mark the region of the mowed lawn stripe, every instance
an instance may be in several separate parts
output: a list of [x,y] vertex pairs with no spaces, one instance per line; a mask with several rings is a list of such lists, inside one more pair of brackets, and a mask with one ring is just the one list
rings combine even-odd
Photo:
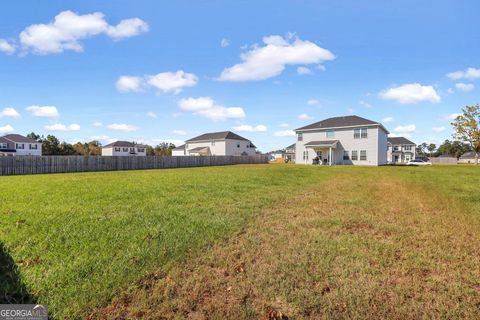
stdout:
[[[291,166],[245,165],[238,166],[161,170],[23,176],[0,177],[0,217],[0,240],[2,247],[2,256],[13,261],[19,269],[19,278],[36,301],[48,304],[53,316],[59,318],[74,318],[84,316],[97,306],[104,304],[148,274],[183,258],[186,254],[227,238],[242,227],[263,208],[276,206],[278,199],[287,198],[320,181],[331,178],[335,173],[319,169]],[[0,302],[14,302],[22,298],[10,293],[6,285],[0,288]],[[2,282],[9,275],[1,275]]]
[[91,314],[90,318],[201,319],[238,319],[279,318],[282,314],[294,319],[420,319],[424,318],[475,319],[480,311],[480,226],[478,200],[466,194],[478,180],[476,168],[449,167],[429,168],[337,168],[318,169],[334,173],[336,178],[320,181],[315,187],[306,187],[302,194],[282,199],[277,206],[266,207],[235,236],[223,243],[217,243],[208,250],[193,254],[183,262],[155,272],[146,277],[136,289],[132,288],[116,298],[112,304]]

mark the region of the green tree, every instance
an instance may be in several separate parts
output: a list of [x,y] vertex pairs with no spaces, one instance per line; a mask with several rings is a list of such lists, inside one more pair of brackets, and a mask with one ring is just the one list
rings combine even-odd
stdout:
[[43,155],[56,155],[60,154],[60,141],[56,137],[52,135],[48,135],[46,138],[42,139],[42,151]]
[[429,145],[428,143],[427,149],[429,153],[429,156],[433,156],[433,152],[437,149],[436,144],[432,143],[430,143]]
[[41,142],[41,138],[40,135],[37,134],[33,132],[32,132],[28,134],[27,137],[36,141],[37,141]]
[[445,140],[444,143],[439,146],[437,150],[437,155],[447,155],[452,156],[458,158],[463,154],[467,152],[471,151],[471,146],[468,144],[461,141],[456,140],[452,141],[448,140]]
[[466,106],[462,111],[463,113],[453,120],[452,124],[454,131],[454,137],[459,140],[468,143],[471,147],[475,154],[475,162],[477,166],[478,164],[480,149],[480,105],[474,106]]

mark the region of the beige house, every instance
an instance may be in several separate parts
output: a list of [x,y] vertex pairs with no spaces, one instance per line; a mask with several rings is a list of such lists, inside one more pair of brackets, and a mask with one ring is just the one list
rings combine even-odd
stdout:
[[411,160],[415,159],[416,155],[416,144],[404,137],[388,137],[388,145],[387,162],[392,164],[401,163],[406,163]]
[[330,118],[296,129],[297,139],[295,151],[296,159],[296,164],[355,165],[385,165],[387,162],[387,137],[389,133],[387,129],[380,123],[357,116],[353,115]]
[[216,132],[203,134],[194,138],[187,140],[185,144],[172,150],[172,156],[200,156],[219,155],[250,156],[256,154],[256,148],[251,141],[230,131],[225,131],[223,132]]
[[117,141],[112,143],[111,143],[102,147],[102,156],[146,156],[146,146],[126,141]]
[[42,156],[42,143],[27,137],[17,134],[8,134],[0,138],[0,156]]

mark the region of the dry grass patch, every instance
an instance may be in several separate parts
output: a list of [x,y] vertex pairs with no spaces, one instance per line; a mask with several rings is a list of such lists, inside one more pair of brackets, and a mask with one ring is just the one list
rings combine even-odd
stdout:
[[171,265],[144,279],[136,289],[127,291],[108,306],[93,313],[90,318],[205,319],[282,319],[360,318],[367,319],[474,318],[480,313],[480,240],[478,220],[461,204],[446,196],[399,179],[388,169],[357,170],[341,168],[334,179],[322,182],[298,196],[281,200],[274,206],[263,209],[258,217],[226,242],[211,246],[198,253],[193,253],[184,263]]

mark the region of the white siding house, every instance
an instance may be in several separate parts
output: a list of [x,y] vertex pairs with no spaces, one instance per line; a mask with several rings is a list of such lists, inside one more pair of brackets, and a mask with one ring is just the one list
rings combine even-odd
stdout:
[[388,163],[394,164],[399,163],[406,163],[411,160],[415,159],[416,155],[416,144],[409,140],[404,137],[388,137],[388,148],[387,159]]
[[42,143],[32,139],[16,134],[8,134],[0,138],[0,156],[42,156]]
[[196,156],[219,155],[248,156],[256,154],[256,148],[251,141],[234,133],[229,131],[223,132],[216,132],[204,134],[186,141],[185,145],[173,149],[172,154],[174,156],[183,156],[192,155]]
[[102,156],[146,156],[146,146],[126,141],[117,141],[112,143],[111,143],[102,147]]
[[326,119],[303,127],[295,130],[297,135],[296,150],[296,164],[323,164],[332,165],[336,164],[351,165],[373,165],[371,166],[383,165],[387,163],[387,136],[389,133],[382,124],[363,118],[356,116],[344,116]]

